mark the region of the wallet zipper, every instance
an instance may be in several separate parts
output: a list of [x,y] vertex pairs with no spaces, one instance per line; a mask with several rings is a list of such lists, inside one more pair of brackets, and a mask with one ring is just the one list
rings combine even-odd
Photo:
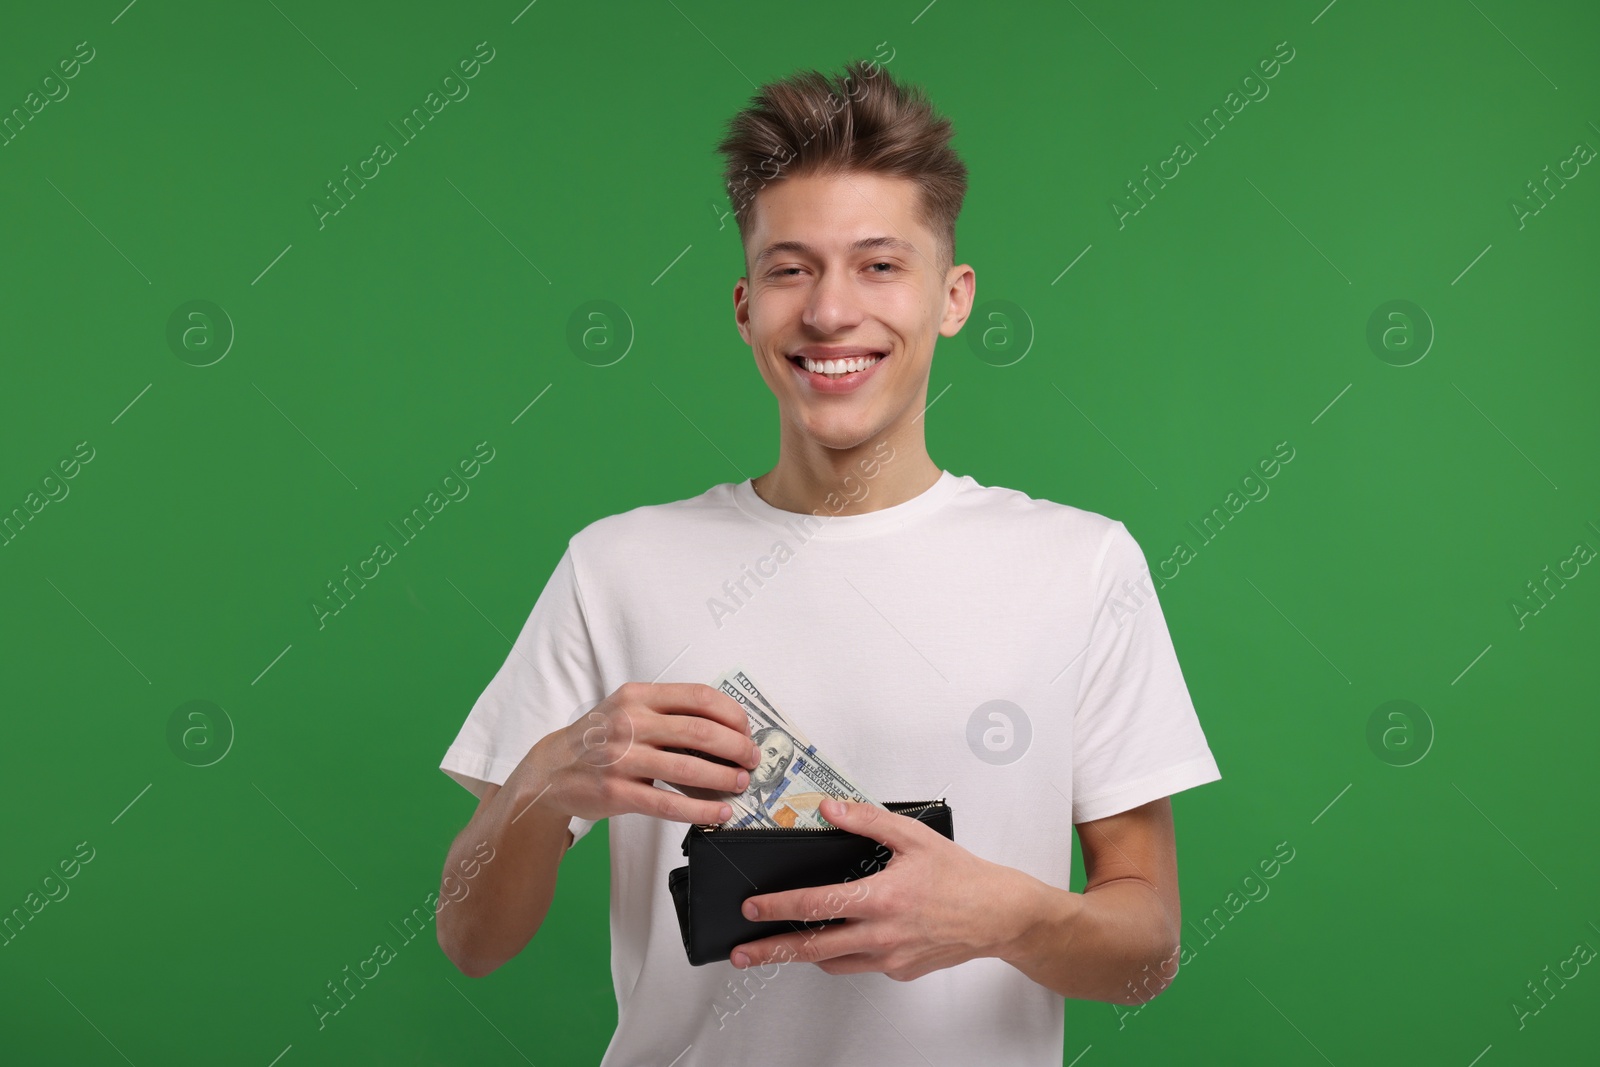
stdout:
[[[801,832],[799,833],[838,831],[843,828],[835,826],[771,827],[769,826],[723,827],[718,824],[694,824],[694,828],[703,833],[730,832],[743,832],[754,830],[776,831],[786,833]],[[895,811],[894,813],[913,817],[917,814],[945,803],[943,799],[921,803],[917,803],[909,809]]]

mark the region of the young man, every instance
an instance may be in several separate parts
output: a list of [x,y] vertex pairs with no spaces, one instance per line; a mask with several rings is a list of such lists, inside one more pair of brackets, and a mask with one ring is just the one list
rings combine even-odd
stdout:
[[[521,951],[545,920],[562,854],[600,819],[610,819],[612,969],[619,1019],[604,1064],[1060,1064],[1065,997],[1142,1004],[1177,973],[1180,913],[1170,794],[1220,778],[1193,708],[1139,547],[1120,521],[945,472],[927,454],[923,426],[935,339],[958,333],[974,303],[974,269],[954,263],[954,228],[967,183],[946,119],[875,65],[852,64],[841,81],[811,71],[763,88],[721,141],[747,263],[733,291],[734,320],[780,410],[778,463],[761,477],[598,520],[573,536],[502,667],[476,703],[440,766],[481,799],[446,860],[446,875],[486,841],[496,857],[476,872],[473,893],[439,914],[439,943],[464,974],[484,976]],[[726,963],[689,966],[667,886],[688,822],[721,822],[728,807],[664,788],[665,781],[735,793],[776,757],[756,750],[738,704],[706,684],[728,667],[744,668],[825,754],[877,801],[949,799],[957,840],[871,805],[823,806],[829,822],[889,845],[894,859],[842,898],[826,888],[751,897],[745,914],[762,920],[843,917],[844,923],[741,945]],[[1088,876],[1083,894],[1067,891],[1074,825]],[[672,750],[707,752],[738,767]]]

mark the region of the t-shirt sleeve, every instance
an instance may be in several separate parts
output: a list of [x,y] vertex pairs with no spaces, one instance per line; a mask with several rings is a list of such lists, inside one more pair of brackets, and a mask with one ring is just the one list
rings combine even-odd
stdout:
[[[570,541],[500,668],[475,703],[440,764],[441,770],[480,797],[485,781],[502,786],[533,745],[548,734],[574,721],[602,698],[600,674],[582,599]],[[575,843],[594,825],[594,821],[573,817],[569,824]]]
[[1120,521],[1108,529],[1093,582],[1094,613],[1074,717],[1073,823],[1081,823],[1107,817],[1221,777],[1193,707],[1142,549]]

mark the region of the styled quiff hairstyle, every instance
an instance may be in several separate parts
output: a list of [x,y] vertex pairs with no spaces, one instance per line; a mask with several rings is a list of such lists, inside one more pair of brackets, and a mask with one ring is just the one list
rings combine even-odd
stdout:
[[832,80],[817,71],[802,71],[763,86],[731,121],[716,150],[725,155],[724,181],[742,239],[749,234],[757,191],[772,182],[794,177],[862,172],[910,179],[920,187],[919,218],[937,238],[940,273],[954,265],[956,223],[967,187],[967,168],[949,142],[954,132],[949,119],[937,113],[921,88],[898,83],[875,61],[854,60],[847,64],[842,75]]

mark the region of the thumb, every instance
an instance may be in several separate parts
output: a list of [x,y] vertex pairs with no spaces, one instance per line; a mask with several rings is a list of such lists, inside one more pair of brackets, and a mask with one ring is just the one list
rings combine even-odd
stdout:
[[819,810],[823,817],[839,828],[868,837],[886,845],[895,852],[903,852],[915,847],[918,839],[917,831],[929,829],[914,820],[869,803],[848,802],[830,798],[819,805]]

